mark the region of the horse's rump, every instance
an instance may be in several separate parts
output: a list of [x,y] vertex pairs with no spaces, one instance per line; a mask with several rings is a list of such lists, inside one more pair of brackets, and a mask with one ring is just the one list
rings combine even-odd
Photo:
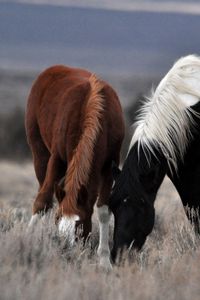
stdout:
[[[79,70],[70,68],[63,66],[53,66],[41,73],[35,82],[31,90],[28,101],[26,115],[26,125],[28,141],[30,135],[31,129],[37,125],[39,129],[41,137],[43,140],[50,153],[55,150],[54,140],[56,136],[59,138],[59,142],[64,139],[64,135],[69,126],[68,121],[70,119],[76,118],[80,121],[81,113],[80,108],[82,107],[80,103],[88,92],[89,87],[88,78],[92,74],[86,71],[79,72]],[[65,150],[60,147],[60,150]]]

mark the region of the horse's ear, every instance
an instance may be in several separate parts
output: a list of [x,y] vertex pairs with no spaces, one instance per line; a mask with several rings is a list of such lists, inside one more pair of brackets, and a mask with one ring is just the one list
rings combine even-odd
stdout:
[[121,174],[121,170],[120,170],[117,165],[113,160],[112,165],[112,175],[114,180],[116,181],[120,174]]
[[64,181],[62,178],[61,181],[59,183],[55,182],[54,187],[55,194],[56,198],[59,203],[62,202],[62,201],[65,196],[64,185]]

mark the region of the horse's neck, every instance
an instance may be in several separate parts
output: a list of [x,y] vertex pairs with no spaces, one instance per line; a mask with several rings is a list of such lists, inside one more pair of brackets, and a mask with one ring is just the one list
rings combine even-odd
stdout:
[[200,206],[200,131],[194,134],[194,137],[189,146],[185,155],[184,162],[180,162],[178,166],[178,170],[177,174],[174,173],[172,177],[169,172],[168,175],[172,181],[176,188],[179,194],[184,205],[192,206],[196,207]]

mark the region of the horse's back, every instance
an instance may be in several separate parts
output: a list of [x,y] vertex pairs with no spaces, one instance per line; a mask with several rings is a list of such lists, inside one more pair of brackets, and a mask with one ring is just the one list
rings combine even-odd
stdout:
[[[50,119],[52,122],[52,117],[56,117],[55,116],[64,97],[65,99],[64,101],[66,105],[70,100],[68,96],[72,92],[73,88],[78,97],[79,95],[79,90],[88,90],[89,86],[89,79],[92,74],[88,71],[83,69],[73,68],[61,65],[57,65],[48,68],[40,74],[36,80],[33,85],[28,99],[27,108],[27,122],[29,122],[29,119],[42,119],[39,115],[43,112],[46,116],[45,120]],[[121,113],[121,108],[118,97],[113,89],[105,82],[101,81],[103,88],[102,93],[105,99],[105,106],[109,113],[111,117],[115,115],[116,118],[120,111]]]
[[85,70],[72,68],[60,65],[56,65],[49,68],[42,72],[38,77],[34,83],[29,96],[28,102],[28,106],[32,105],[36,110],[38,105],[40,105],[42,101],[45,101],[45,97],[48,92],[49,99],[45,105],[49,105],[49,101],[55,100],[56,96],[61,95],[65,92],[65,93],[74,86],[83,83],[90,77],[91,73]]

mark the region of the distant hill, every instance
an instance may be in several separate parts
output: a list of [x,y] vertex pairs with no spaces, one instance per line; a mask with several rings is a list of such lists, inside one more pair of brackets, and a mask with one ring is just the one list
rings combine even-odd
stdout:
[[61,7],[45,5],[34,5],[14,3],[0,3],[0,68],[19,69],[27,68],[30,69],[40,69],[53,64],[62,63],[90,68],[99,73],[103,73],[128,76],[129,74],[144,76],[162,74],[168,70],[174,60],[180,56],[190,53],[200,53],[200,40],[199,36],[200,20],[200,16],[187,14],[166,13],[114,11],[109,10],[86,8]]

